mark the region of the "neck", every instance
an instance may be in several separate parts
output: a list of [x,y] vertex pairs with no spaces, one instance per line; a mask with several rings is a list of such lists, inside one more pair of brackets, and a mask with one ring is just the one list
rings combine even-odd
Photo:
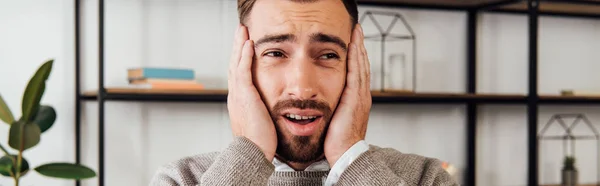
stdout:
[[323,155],[321,156],[315,160],[307,162],[293,162],[276,155],[276,158],[282,162],[287,164],[289,166],[296,171],[303,171],[312,164],[318,161],[320,161],[324,159],[326,157]]

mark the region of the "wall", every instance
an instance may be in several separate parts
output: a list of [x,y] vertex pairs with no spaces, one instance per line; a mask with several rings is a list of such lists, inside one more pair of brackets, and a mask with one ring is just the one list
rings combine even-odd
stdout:
[[[0,88],[0,93],[17,118],[21,118],[21,101],[23,92],[28,81],[38,67],[48,59],[52,58],[56,60],[43,98],[41,99],[42,104],[52,105],[58,113],[55,125],[43,134],[40,143],[32,149],[25,151],[23,155],[32,167],[51,162],[74,162],[75,155],[74,146],[73,126],[74,110],[74,81],[73,38],[72,23],[68,22],[73,17],[66,12],[72,11],[72,4],[67,1],[22,1],[0,0]],[[69,185],[74,182],[46,178],[34,172],[29,172],[24,178],[21,185]],[[10,148],[7,144],[9,125],[1,123],[0,128],[0,143],[5,147]],[[0,185],[13,185],[12,179],[1,177]]]
[[[200,80],[210,88],[226,88],[227,62],[233,34],[237,22],[235,1],[151,0],[106,0],[105,81],[108,87],[126,86],[126,69],[143,66],[189,67],[195,69]],[[55,57],[56,62],[43,102],[54,105],[59,113],[57,125],[44,135],[42,143],[25,154],[33,165],[49,161],[74,161],[73,134],[74,100],[73,21],[73,2],[65,0],[10,1],[0,0],[0,74],[11,79],[0,79],[0,87],[17,87],[0,89],[12,110],[20,110],[20,100],[23,88],[35,68],[46,58]],[[230,142],[231,134],[225,104],[108,102],[106,106],[106,185],[146,185],[159,166],[186,156],[223,149]],[[451,162],[461,169],[465,169],[465,106],[455,105],[398,105],[373,105],[366,141],[385,147],[392,147],[404,152],[436,157]],[[461,12],[394,9],[404,15],[417,34],[417,92],[464,92],[466,45],[466,14]],[[593,70],[600,55],[594,50],[600,47],[600,21],[542,17],[540,21],[540,93],[555,94],[562,88],[598,88],[591,79],[597,78]],[[485,105],[479,108],[478,141],[478,185],[526,185],[527,165],[526,106]],[[494,93],[525,94],[527,89],[527,18],[522,16],[483,13],[480,17],[478,68],[478,93]],[[82,5],[83,86],[83,90],[94,90],[98,86],[97,25],[97,1],[85,0]],[[85,102],[83,110],[83,159],[85,164],[97,169],[97,143],[98,111],[96,102]],[[544,183],[557,182],[559,178],[560,160],[556,153],[561,151],[557,144],[542,144],[540,180]],[[566,112],[586,113],[592,122],[600,120],[597,107],[558,107],[542,106],[540,110],[540,128],[553,113]],[[595,163],[581,163],[594,161],[596,150],[579,147],[582,182],[594,180]],[[45,178],[32,173],[24,185],[72,185],[72,182]],[[374,75],[379,66],[375,55],[370,55]],[[11,179],[0,178],[0,185],[10,185]],[[83,185],[96,185],[98,179],[89,179]],[[369,54],[376,53],[377,48],[370,45]],[[374,8],[360,7],[361,12]],[[381,88],[377,83],[373,83],[373,89]],[[375,74],[373,82],[380,82]]]

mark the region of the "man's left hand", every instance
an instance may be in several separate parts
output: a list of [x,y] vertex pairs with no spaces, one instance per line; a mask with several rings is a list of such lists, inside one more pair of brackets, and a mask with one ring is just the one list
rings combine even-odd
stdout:
[[353,32],[348,54],[347,72],[346,85],[343,91],[340,101],[331,121],[325,140],[324,151],[326,159],[332,167],[342,155],[350,148],[359,141],[365,138],[369,114],[372,103],[370,88],[370,65],[364,45],[364,34],[360,25],[358,23]]

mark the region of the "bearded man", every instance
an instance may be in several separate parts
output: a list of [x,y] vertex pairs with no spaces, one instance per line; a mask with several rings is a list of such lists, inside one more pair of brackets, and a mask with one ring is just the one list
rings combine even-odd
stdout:
[[371,106],[370,81],[370,65],[363,42],[364,36],[361,26],[357,24],[358,12],[355,0],[238,0],[238,9],[240,24],[236,33],[229,66],[228,85],[229,89],[227,105],[234,137],[232,143],[223,151],[184,158],[159,168],[150,185],[164,186],[215,185],[387,185],[458,185],[443,168],[439,160],[412,154],[405,154],[395,150],[367,144],[364,140]]

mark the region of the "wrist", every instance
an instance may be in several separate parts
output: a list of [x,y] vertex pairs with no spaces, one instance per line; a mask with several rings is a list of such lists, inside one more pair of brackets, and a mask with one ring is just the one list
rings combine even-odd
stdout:
[[334,166],[337,161],[352,148],[359,142],[363,140],[357,139],[357,140],[353,140],[348,142],[343,145],[337,146],[339,147],[338,150],[333,151],[327,156],[327,160],[330,165],[330,166]]
[[269,144],[265,141],[263,140],[262,142],[260,139],[256,139],[250,138],[249,140],[253,142],[260,150],[264,155],[264,156],[267,160],[272,161],[274,158],[275,153],[273,148],[271,148]]
[[275,153],[268,153],[263,150],[263,152],[265,156],[265,158],[269,161],[273,161],[275,155],[273,154]]

